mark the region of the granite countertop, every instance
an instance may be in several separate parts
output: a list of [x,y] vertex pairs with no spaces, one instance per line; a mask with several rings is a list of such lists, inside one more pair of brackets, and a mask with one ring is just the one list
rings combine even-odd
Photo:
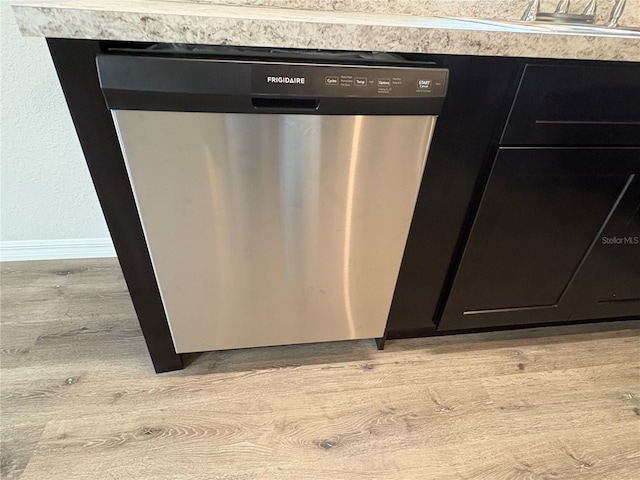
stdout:
[[213,1],[141,0],[70,0],[62,1],[15,3],[13,9],[22,33],[29,36],[63,38],[254,46],[297,48],[457,54],[603,60],[640,61],[640,37],[555,33],[531,31],[512,31],[507,26],[484,24],[412,13],[391,13],[387,11],[361,11],[330,9],[285,8],[275,5],[266,6],[257,4],[227,5]]

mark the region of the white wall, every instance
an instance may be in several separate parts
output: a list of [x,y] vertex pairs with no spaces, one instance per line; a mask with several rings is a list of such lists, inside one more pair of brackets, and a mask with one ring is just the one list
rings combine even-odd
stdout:
[[0,210],[0,236],[3,260],[37,258],[59,258],[113,255],[108,233],[72,122],[44,39],[22,37],[14,21],[9,0],[0,0]]

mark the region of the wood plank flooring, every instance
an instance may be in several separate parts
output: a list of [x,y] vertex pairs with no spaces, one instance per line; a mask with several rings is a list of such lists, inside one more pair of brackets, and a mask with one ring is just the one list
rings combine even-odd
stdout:
[[216,479],[223,480],[422,479],[596,479],[635,480],[640,478],[640,321],[633,321],[474,334],[388,342],[385,351],[377,352],[373,340],[214,352],[190,356],[185,371],[155,375],[116,259],[96,260],[4,263],[1,274],[1,473],[3,479]]

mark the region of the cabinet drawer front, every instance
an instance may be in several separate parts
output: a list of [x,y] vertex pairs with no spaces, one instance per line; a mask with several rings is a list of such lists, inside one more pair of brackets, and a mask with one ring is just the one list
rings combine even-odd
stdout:
[[639,65],[606,67],[582,66],[551,66],[527,65],[504,132],[501,143],[505,145],[640,145],[640,69]]

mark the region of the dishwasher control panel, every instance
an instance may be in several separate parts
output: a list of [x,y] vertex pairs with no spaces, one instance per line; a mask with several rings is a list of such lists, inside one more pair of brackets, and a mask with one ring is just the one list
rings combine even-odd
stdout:
[[427,64],[385,65],[313,63],[154,56],[141,56],[114,54],[99,54],[96,60],[101,87],[108,106],[111,110],[134,110],[233,113],[343,115],[437,115],[441,112],[447,91],[448,70]]
[[356,97],[377,98],[384,97],[405,98],[444,97],[446,93],[448,73],[447,69],[431,68],[372,66],[341,66],[304,64],[253,63],[251,67],[251,81],[252,93],[257,94],[324,97]]

